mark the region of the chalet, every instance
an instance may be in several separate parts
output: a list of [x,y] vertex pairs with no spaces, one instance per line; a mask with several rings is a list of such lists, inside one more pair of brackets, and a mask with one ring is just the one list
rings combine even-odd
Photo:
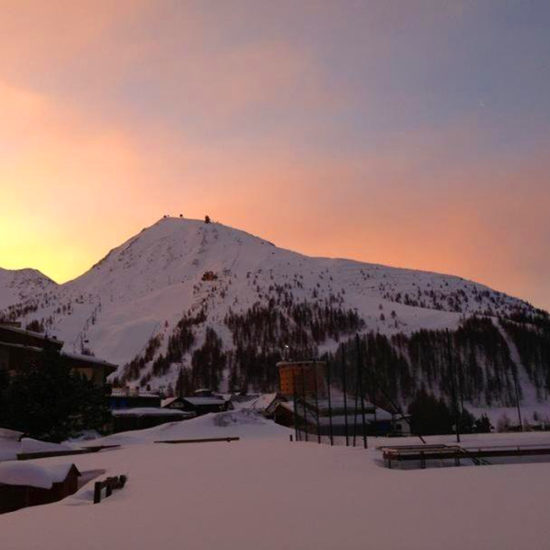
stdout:
[[159,393],[143,390],[138,387],[134,388],[125,387],[123,388],[113,388],[109,397],[109,408],[112,410],[135,408],[161,408],[161,397]]
[[319,396],[326,396],[327,390],[325,372],[326,366],[325,362],[319,361],[283,361],[276,364],[279,374],[279,383],[280,393],[285,396],[290,397],[295,394],[299,396],[315,394]]
[[162,406],[169,409],[196,413],[197,416],[214,412],[220,412],[233,409],[233,406],[230,400],[226,400],[222,396],[215,394],[210,390],[206,389],[200,389],[195,392],[193,396],[169,398],[163,401]]
[[395,415],[364,400],[362,409],[360,402],[356,409],[351,398],[345,405],[342,400],[334,400],[329,404],[327,400],[320,400],[316,403],[300,401],[277,401],[272,416],[275,422],[292,428],[297,426],[301,430],[316,434],[318,430],[321,435],[328,435],[332,432],[333,436],[340,436],[356,434],[363,435],[363,411],[365,420],[364,428],[367,435],[406,435],[409,431],[409,426],[404,417]]
[[74,464],[52,464],[45,466],[40,466],[31,462],[9,461],[0,464],[0,513],[11,512],[25,507],[45,504],[58,501],[76,492],[78,488],[78,478],[81,474]]
[[69,353],[62,350],[63,342],[53,337],[32,331],[25,330],[17,326],[0,324],[0,370],[5,370],[11,375],[29,365],[38,364],[45,348],[49,348],[59,352],[61,357],[65,359],[72,371],[81,374],[98,385],[105,385],[107,376],[116,370],[117,366],[94,356]]

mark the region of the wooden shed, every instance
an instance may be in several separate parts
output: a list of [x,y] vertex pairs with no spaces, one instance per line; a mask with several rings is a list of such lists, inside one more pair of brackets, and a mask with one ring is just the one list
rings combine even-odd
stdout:
[[28,462],[11,461],[0,464],[0,513],[11,512],[25,507],[46,504],[58,501],[76,492],[78,488],[78,478],[81,474],[74,464],[58,464],[43,466]]

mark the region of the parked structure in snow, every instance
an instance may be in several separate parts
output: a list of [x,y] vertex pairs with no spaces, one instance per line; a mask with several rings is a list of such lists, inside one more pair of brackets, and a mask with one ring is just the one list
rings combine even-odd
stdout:
[[26,330],[12,324],[0,324],[0,370],[5,370],[11,375],[27,366],[39,363],[41,354],[45,348],[55,349],[67,363],[72,371],[81,374],[96,384],[101,385],[105,384],[107,376],[116,370],[117,366],[94,356],[69,353],[62,350],[64,343],[56,338],[32,331]]
[[16,462],[10,461],[0,464],[0,513],[11,512],[25,507],[45,504],[58,501],[76,492],[78,487],[78,478],[81,474],[74,464],[56,464],[44,466],[26,462]]

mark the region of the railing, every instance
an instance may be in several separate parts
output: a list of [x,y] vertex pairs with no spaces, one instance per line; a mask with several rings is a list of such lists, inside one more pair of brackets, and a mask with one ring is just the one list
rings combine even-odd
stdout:
[[179,444],[193,443],[216,442],[220,442],[224,441],[226,442],[237,441],[241,438],[237,437],[224,437],[220,438],[206,438],[190,439],[168,440],[160,440],[153,442],[156,443]]
[[542,456],[550,456],[550,445],[510,445],[492,446],[462,447],[458,445],[436,445],[414,446],[384,446],[379,448],[382,452],[385,463],[388,468],[392,468],[392,462],[413,461],[420,461],[420,468],[426,468],[426,460],[439,460],[454,459],[456,464],[460,466],[460,459],[468,459],[477,465],[487,465],[491,463],[485,459],[492,458]]

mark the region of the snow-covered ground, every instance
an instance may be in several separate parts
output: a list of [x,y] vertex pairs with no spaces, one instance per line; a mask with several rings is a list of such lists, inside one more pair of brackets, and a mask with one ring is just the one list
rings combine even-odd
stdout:
[[[137,432],[116,435],[102,441],[124,443],[119,449],[72,457],[81,472],[104,469],[107,475],[128,474],[128,485],[98,505],[92,504],[92,482],[64,501],[0,516],[1,550],[189,549],[320,550],[374,549],[409,550],[462,549],[488,550],[547,549],[550,538],[550,524],[547,519],[547,499],[550,489],[550,463],[413,470],[389,470],[381,466],[373,443],[382,444],[389,440],[370,440],[368,449],[289,442],[288,431],[246,411],[212,415]],[[550,434],[504,434],[467,437],[478,442],[550,442]],[[182,445],[154,444],[153,440],[192,437],[210,437],[240,435],[241,441]],[[39,464],[67,463],[67,457],[40,460]],[[409,441],[392,439],[391,445]],[[432,441],[453,440],[446,436]]]

